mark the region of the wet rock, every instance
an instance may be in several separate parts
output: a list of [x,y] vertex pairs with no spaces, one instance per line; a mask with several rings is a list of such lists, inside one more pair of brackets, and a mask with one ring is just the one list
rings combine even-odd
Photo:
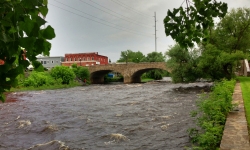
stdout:
[[51,141],[47,143],[34,145],[34,146],[31,147],[27,150],[70,150],[68,146],[65,146],[63,142],[55,140],[53,141]]

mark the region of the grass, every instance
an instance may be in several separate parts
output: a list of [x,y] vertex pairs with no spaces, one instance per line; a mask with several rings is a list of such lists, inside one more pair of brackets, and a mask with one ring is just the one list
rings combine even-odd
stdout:
[[149,78],[143,78],[142,77],[141,82],[146,82],[153,81],[155,79]]
[[30,86],[28,87],[21,87],[11,88],[10,91],[11,92],[28,91],[41,90],[49,90],[56,89],[69,88],[74,87],[82,85],[81,84],[77,82],[73,82],[69,84],[65,84],[49,85],[45,85],[37,87]]
[[242,92],[243,99],[245,108],[246,117],[248,125],[248,129],[250,129],[250,96],[249,92],[250,88],[250,77],[238,77],[238,79],[239,79]]

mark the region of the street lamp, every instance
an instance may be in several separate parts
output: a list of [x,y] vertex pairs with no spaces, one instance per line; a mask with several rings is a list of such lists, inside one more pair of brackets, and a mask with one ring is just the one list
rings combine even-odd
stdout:
[[81,57],[80,59],[80,67],[81,65]]
[[125,53],[126,59],[126,65],[127,63],[127,59],[128,55],[126,54]]

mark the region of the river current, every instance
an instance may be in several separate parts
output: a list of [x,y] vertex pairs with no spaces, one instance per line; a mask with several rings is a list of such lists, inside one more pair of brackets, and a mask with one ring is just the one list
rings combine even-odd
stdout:
[[192,144],[188,136],[187,129],[193,127],[195,124],[190,116],[190,111],[196,109],[195,102],[198,98],[203,88],[211,86],[211,83],[200,82],[188,84],[174,84],[166,82],[151,82],[143,84],[119,84],[83,86],[66,89],[37,91],[19,92],[7,94],[7,103],[0,103],[0,150],[54,150],[58,149],[83,150],[181,150]]

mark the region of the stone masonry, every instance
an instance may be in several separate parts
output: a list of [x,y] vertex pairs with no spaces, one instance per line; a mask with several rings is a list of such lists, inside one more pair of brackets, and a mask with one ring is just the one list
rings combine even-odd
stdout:
[[170,71],[167,67],[165,62],[152,62],[150,63],[134,63],[120,64],[116,64],[102,65],[90,66],[88,67],[91,75],[91,83],[103,83],[104,81],[104,76],[111,71],[120,73],[124,78],[124,83],[136,83],[141,82],[141,79],[140,78],[142,74],[150,70],[157,69],[167,70]]

